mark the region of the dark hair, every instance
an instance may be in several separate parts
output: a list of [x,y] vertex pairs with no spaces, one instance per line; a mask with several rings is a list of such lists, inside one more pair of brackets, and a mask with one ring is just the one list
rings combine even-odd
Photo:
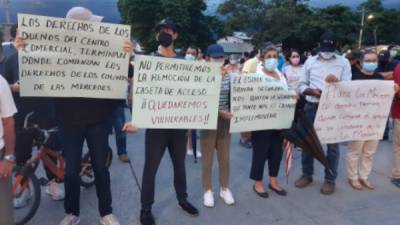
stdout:
[[396,47],[396,45],[394,44],[392,44],[388,46],[388,50],[390,51],[392,49]]
[[357,50],[356,51],[352,51],[351,53],[346,54],[346,58],[350,61],[357,60],[361,60],[362,56],[363,58],[363,53],[361,51]]
[[18,28],[18,24],[14,24],[14,26],[13,24],[10,30],[10,35],[14,40],[16,38],[17,28]]
[[248,57],[250,58],[254,58],[258,53],[258,51],[256,50],[254,50],[250,52]]
[[199,53],[199,49],[197,47],[193,46],[188,46],[186,50],[187,51],[189,49],[194,49],[196,52],[196,57]]
[[376,51],[370,50],[368,50],[362,54],[361,60],[364,61],[365,56],[367,55],[371,55],[372,54],[377,56],[378,58],[378,53]]
[[294,52],[298,53],[299,55],[300,56],[301,56],[300,51],[299,51],[296,49],[290,49],[287,53],[286,55],[285,53],[285,57],[286,61],[290,63],[290,58]]
[[239,63],[242,64],[244,64],[246,60],[245,58],[241,58]]
[[277,53],[279,53],[277,48],[273,45],[270,45],[268,46],[263,49],[262,49],[260,58],[264,58],[264,56],[267,52],[274,51]]

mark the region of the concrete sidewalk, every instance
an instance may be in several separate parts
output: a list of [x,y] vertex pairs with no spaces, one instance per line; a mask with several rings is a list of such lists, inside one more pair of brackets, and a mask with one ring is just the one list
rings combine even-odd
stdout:
[[[187,175],[189,199],[200,209],[200,216],[195,218],[190,217],[177,207],[173,185],[173,172],[169,157],[166,153],[159,170],[157,178],[156,201],[153,210],[158,225],[218,225],[222,224],[237,225],[358,225],[400,225],[400,190],[390,183],[390,175],[392,155],[391,142],[381,142],[375,158],[374,169],[370,179],[376,186],[376,191],[356,191],[350,188],[347,182],[345,163],[346,147],[341,145],[341,159],[336,193],[331,196],[323,196],[318,192],[323,181],[323,168],[316,162],[316,174],[313,185],[303,190],[296,189],[293,184],[301,173],[301,154],[297,150],[294,154],[293,168],[287,185],[282,163],[280,174],[280,183],[288,192],[288,197],[282,197],[270,192],[270,198],[262,199],[255,194],[252,189],[252,182],[249,178],[252,151],[239,146],[239,135],[233,135],[231,151],[231,187],[236,199],[236,205],[228,207],[218,198],[214,209],[209,209],[202,206],[201,170],[201,160],[196,165],[192,157],[187,157]],[[139,225],[140,194],[130,171],[128,164],[123,164],[115,156],[111,169],[114,213],[123,225]],[[37,214],[29,224],[36,225],[57,225],[64,215],[63,208],[63,202],[54,202],[45,193],[43,188],[42,202]],[[99,225],[99,219],[95,188],[81,190],[81,225]],[[140,180],[144,161],[144,131],[137,134],[128,136],[128,151]],[[218,167],[215,160],[214,175],[214,191],[218,197],[218,182],[217,171]],[[113,147],[114,139],[110,138]]]

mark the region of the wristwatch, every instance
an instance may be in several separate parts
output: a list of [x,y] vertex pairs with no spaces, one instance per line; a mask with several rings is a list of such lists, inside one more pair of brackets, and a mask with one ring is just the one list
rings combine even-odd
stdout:
[[5,155],[4,158],[4,160],[14,163],[15,161],[15,156],[12,154],[8,154],[10,155]]

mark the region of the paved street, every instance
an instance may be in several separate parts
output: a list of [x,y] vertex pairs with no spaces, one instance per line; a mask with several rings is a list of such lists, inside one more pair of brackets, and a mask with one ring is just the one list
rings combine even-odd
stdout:
[[[318,192],[323,180],[322,168],[317,163],[315,180],[313,185],[303,190],[296,189],[293,185],[294,181],[300,174],[300,152],[295,152],[292,174],[287,185],[283,165],[280,174],[280,182],[288,191],[288,197],[281,197],[272,192],[269,199],[260,199],[252,190],[252,183],[249,178],[251,151],[240,147],[238,143],[239,135],[234,135],[232,139],[231,158],[231,187],[237,202],[235,206],[228,207],[218,198],[215,208],[209,209],[202,206],[201,173],[201,164],[195,164],[193,158],[187,158],[187,175],[190,200],[200,209],[200,216],[196,218],[190,217],[177,208],[173,186],[173,176],[169,156],[165,155],[157,176],[156,203],[153,210],[158,225],[202,225],[206,224],[253,225],[263,224],[274,225],[394,225],[400,224],[400,189],[395,188],[389,181],[392,154],[391,153],[391,142],[382,142],[376,155],[374,170],[371,176],[371,181],[377,186],[376,191],[356,191],[351,189],[347,183],[344,166],[345,146],[341,146],[342,158],[340,164],[339,177],[337,181],[337,192],[332,196],[323,196]],[[114,212],[123,225],[138,225],[140,196],[129,168],[129,164],[123,164],[115,157],[111,168]],[[41,206],[37,214],[29,224],[34,225],[58,225],[59,220],[63,217],[63,202],[53,202],[47,195],[43,194]],[[97,225],[99,220],[95,188],[82,189],[81,196],[81,225]],[[128,137],[128,150],[135,169],[141,179],[144,157],[144,131]],[[214,192],[218,191],[217,169],[215,171],[214,182]],[[114,147],[114,140],[110,139]]]

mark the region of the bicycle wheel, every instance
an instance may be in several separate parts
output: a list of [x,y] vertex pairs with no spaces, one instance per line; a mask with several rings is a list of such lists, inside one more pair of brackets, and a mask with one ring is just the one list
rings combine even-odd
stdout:
[[14,210],[14,225],[22,225],[27,223],[33,218],[37,211],[39,207],[41,199],[41,190],[39,181],[34,173],[31,174],[26,177],[20,174],[20,170],[16,168],[13,172],[12,178],[14,198],[13,200]]
[[[89,153],[85,153],[82,158],[81,163],[81,171],[80,175],[81,181],[81,186],[87,188],[89,188],[93,186],[95,181],[93,168],[92,165]],[[112,162],[112,158],[113,158],[111,149],[110,147],[108,154],[106,162],[106,166],[109,168],[110,167]]]

